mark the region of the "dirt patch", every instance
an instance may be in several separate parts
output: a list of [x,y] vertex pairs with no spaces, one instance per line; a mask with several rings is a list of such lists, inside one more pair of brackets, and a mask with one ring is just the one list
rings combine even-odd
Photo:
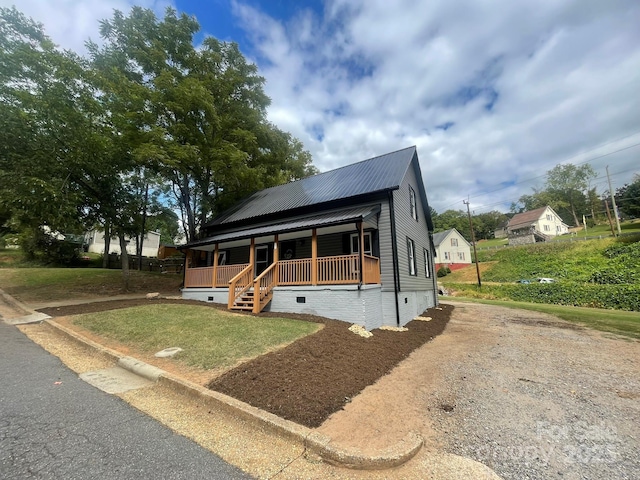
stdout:
[[[432,321],[411,321],[406,332],[374,330],[371,338],[363,338],[350,332],[348,323],[310,315],[265,313],[259,316],[284,317],[325,324],[323,329],[288,346],[249,361],[211,380],[216,373],[199,372],[180,365],[173,359],[158,359],[142,352],[134,352],[128,347],[96,336],[82,329],[83,334],[100,343],[145,361],[199,383],[209,382],[208,387],[285,418],[312,428],[320,425],[333,413],[340,410],[365,388],[387,374],[413,351],[443,332],[453,310],[451,305],[441,305],[440,309],[430,309],[425,313]],[[218,305],[194,301],[133,299],[128,300],[101,302],[40,309],[40,311],[54,317],[62,317],[154,303],[183,303],[222,308]],[[61,322],[78,330],[68,319],[60,318]]]

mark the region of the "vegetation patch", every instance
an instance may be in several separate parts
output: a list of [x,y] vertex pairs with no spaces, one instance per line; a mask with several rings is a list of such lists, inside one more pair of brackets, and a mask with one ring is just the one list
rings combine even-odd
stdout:
[[179,347],[184,350],[174,357],[191,366],[208,369],[232,365],[240,360],[257,356],[317,331],[321,328],[320,324],[291,319],[259,317],[235,314],[203,306],[191,306],[168,304],[158,304],[79,315],[73,319],[73,323],[96,334],[140,349],[151,354],[169,347]]
[[33,302],[53,301],[74,298],[105,296],[127,293],[140,293],[157,292],[178,294],[182,279],[181,275],[163,275],[159,273],[130,271],[130,287],[128,291],[123,290],[122,271],[118,270],[92,269],[48,268],[2,268],[0,272],[0,284],[7,293],[26,303]]

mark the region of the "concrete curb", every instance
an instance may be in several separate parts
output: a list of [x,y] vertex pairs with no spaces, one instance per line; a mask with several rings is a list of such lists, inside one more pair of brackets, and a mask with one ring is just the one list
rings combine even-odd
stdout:
[[262,429],[300,443],[306,450],[306,456],[315,457],[335,466],[360,470],[379,470],[391,468],[404,464],[418,453],[423,444],[423,439],[417,434],[412,432],[397,444],[372,455],[367,455],[357,450],[345,448],[332,444],[331,438],[306,427],[280,417],[218,392],[210,390],[131,357],[127,357],[114,350],[103,346],[52,320],[45,320],[46,323],[74,342],[93,349],[107,358],[115,362],[121,367],[179,393],[187,395],[204,405],[229,413]]
[[35,313],[31,310],[25,305],[5,292],[0,288],[0,296],[3,301],[12,308],[26,316]]

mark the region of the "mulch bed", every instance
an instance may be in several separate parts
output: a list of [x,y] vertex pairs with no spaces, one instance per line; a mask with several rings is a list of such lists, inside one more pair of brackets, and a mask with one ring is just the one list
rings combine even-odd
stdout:
[[[228,395],[281,417],[312,428],[318,427],[333,413],[343,408],[354,396],[389,372],[413,351],[444,331],[453,310],[452,305],[441,305],[439,309],[428,309],[424,315],[433,318],[429,322],[413,321],[408,324],[409,332],[374,330],[372,338],[364,338],[348,331],[349,323],[308,315],[263,313],[259,316],[286,317],[325,324],[324,328],[315,334],[303,338],[279,350],[261,356],[242,364],[212,381],[207,387]],[[155,302],[170,303],[190,303],[221,308],[217,305],[193,301],[140,299],[136,300],[114,301],[44,309],[39,310],[51,316],[63,316],[122,308]]]

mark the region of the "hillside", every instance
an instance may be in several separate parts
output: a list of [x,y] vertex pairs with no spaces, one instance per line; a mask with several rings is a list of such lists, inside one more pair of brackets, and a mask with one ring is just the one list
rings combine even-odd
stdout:
[[[554,242],[478,252],[482,275],[483,286],[480,290],[475,286],[476,280],[474,265],[439,279],[440,283],[455,294],[478,297],[511,299],[515,300],[640,311],[640,236],[629,236],[614,239],[568,242]],[[534,280],[539,277],[550,277],[556,280],[556,284],[517,284],[518,279]]]

